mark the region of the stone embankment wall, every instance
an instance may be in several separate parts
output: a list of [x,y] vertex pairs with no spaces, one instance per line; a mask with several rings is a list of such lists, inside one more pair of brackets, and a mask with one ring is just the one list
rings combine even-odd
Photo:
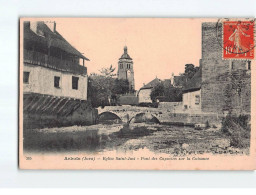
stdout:
[[46,96],[39,94],[24,94],[23,99],[23,125],[24,129],[28,129],[50,127],[56,127],[78,125],[89,125],[96,124],[98,114],[97,109],[92,108],[90,104],[86,101],[77,100],[77,99],[64,98],[52,96]]
[[165,113],[163,114],[157,114],[156,116],[161,123],[177,124],[184,125],[188,125],[201,124],[205,124],[208,122],[209,124],[213,124],[215,125],[220,123],[222,119],[221,117],[216,114],[211,113],[207,114],[198,114],[180,113]]
[[164,109],[173,111],[171,110],[180,110],[182,108],[183,102],[160,102],[158,106],[159,109]]

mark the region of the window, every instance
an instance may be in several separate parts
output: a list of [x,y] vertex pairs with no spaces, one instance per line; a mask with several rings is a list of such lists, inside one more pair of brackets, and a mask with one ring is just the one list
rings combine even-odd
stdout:
[[251,61],[248,61],[247,64],[247,70],[251,70]]
[[78,87],[78,82],[79,78],[78,77],[72,76],[72,89],[76,89],[77,91]]
[[60,88],[60,77],[56,76],[54,76],[54,87],[56,88]]
[[130,69],[130,64],[127,64],[127,68]]
[[123,69],[123,64],[120,64],[120,69]]
[[23,83],[27,83],[28,85],[29,81],[29,78],[30,72],[23,72]]
[[195,97],[195,104],[198,105],[200,104],[200,97],[201,96],[197,95]]
[[232,60],[231,65],[231,70],[235,69],[234,68],[234,62]]

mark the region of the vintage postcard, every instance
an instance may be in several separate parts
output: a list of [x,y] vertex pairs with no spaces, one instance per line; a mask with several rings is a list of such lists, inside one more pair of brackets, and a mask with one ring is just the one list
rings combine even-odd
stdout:
[[255,18],[195,18],[191,19],[159,18],[20,18],[19,105],[19,168],[24,169],[110,169],[149,170],[252,170],[256,168],[256,115],[255,95],[256,89],[255,62]]

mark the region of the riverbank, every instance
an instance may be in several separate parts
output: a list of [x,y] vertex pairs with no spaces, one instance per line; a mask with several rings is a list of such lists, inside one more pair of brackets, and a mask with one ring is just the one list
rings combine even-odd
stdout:
[[[111,151],[124,152],[134,152],[132,151],[147,149],[156,153],[163,153],[173,155],[180,155],[201,154],[205,153],[212,154],[232,155],[236,154],[245,155],[249,155],[249,148],[238,149],[230,146],[230,137],[224,134],[220,131],[220,127],[214,128],[210,128],[206,130],[195,130],[194,128],[186,126],[177,126],[158,124],[135,123],[126,128],[121,124],[105,125],[101,124],[89,126],[76,126],[57,128],[49,128],[30,130],[24,130],[24,148],[25,152],[48,152],[52,153],[56,152],[71,153],[81,152],[94,153],[103,153]],[[250,139],[244,141],[250,142]]]

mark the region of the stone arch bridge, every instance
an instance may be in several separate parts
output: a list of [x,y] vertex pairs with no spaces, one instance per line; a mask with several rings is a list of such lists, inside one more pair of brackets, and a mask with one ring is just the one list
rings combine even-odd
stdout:
[[[98,115],[99,117],[103,115],[105,113],[110,113],[115,115],[119,117],[122,121],[123,122],[127,122],[129,121],[138,114],[142,114],[143,113],[151,115],[157,119],[160,123],[161,123],[185,124],[183,125],[190,124],[188,125],[199,123],[207,123],[205,122],[214,123],[219,123],[220,118],[214,113],[204,113],[200,112],[200,113],[196,112],[192,113],[188,112],[175,112],[174,110],[165,108],[159,108],[141,107],[135,106],[124,105],[120,106],[106,106],[103,108],[98,108]],[[129,115],[129,117],[126,116]]]
[[128,106],[122,105],[124,106],[106,106],[103,108],[98,108],[98,113],[99,117],[103,115],[105,113],[109,113],[114,114],[122,120],[122,122],[127,122],[136,116],[136,115],[144,113],[147,114],[151,115],[150,114],[154,117],[156,117],[161,123],[161,116],[163,113],[164,112],[157,108],[142,107],[134,106]]

